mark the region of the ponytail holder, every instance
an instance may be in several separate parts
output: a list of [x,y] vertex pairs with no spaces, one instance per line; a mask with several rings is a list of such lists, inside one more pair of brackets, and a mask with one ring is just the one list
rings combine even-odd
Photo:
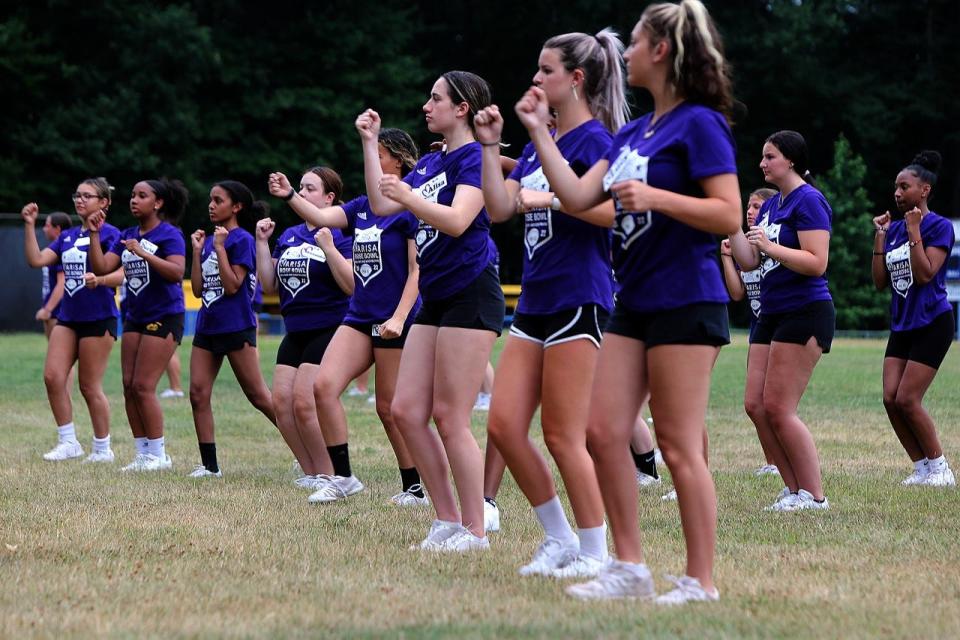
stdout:
[[803,175],[802,177],[806,178],[811,176],[811,174],[809,170],[806,170]]

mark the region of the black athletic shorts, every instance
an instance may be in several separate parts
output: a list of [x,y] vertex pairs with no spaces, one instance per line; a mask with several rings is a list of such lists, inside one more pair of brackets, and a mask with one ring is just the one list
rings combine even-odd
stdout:
[[297,368],[302,364],[310,364],[319,365],[327,348],[338,326],[327,327],[286,333],[278,349],[276,360],[276,364]]
[[182,313],[165,316],[155,321],[143,323],[136,322],[128,319],[123,323],[123,333],[135,333],[163,338],[173,334],[174,339],[177,344],[181,343],[184,331],[184,321],[185,315]]
[[647,348],[663,345],[696,345],[721,346],[730,343],[727,307],[722,303],[698,303],[673,309],[645,313],[631,311],[617,303],[605,329],[605,333],[617,334],[644,342]]
[[606,309],[596,304],[591,303],[549,314],[536,314],[516,313],[508,335],[538,343],[545,348],[579,339],[588,339],[599,349],[603,328],[607,322],[609,315]]
[[355,330],[366,336],[371,338],[373,349],[403,349],[410,327],[413,323],[405,323],[401,336],[391,339],[385,339],[380,336],[380,327],[381,323],[365,323],[350,321],[344,321],[343,325]]
[[768,344],[776,342],[805,345],[813,336],[825,354],[830,352],[835,326],[835,310],[832,300],[814,302],[792,311],[773,314],[762,311],[752,338],[752,344]]
[[956,329],[953,312],[949,310],[939,315],[929,324],[915,329],[903,331],[891,331],[884,357],[894,358],[917,362],[938,369],[953,341]]
[[208,351],[218,356],[224,356],[232,352],[240,350],[247,344],[253,347],[257,347],[257,330],[255,326],[241,331],[218,334],[195,334],[193,341],[193,346]]
[[102,337],[108,333],[116,340],[118,333],[118,321],[116,317],[92,321],[71,321],[57,320],[57,324],[70,329],[76,333],[78,340],[90,337]]
[[502,332],[505,310],[504,296],[495,267],[491,264],[472,282],[457,293],[444,299],[431,301],[423,301],[421,308],[415,319],[413,324],[447,327],[488,330],[494,332],[499,336]]

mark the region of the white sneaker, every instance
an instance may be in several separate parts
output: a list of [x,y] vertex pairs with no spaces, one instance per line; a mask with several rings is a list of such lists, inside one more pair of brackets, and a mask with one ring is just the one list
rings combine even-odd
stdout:
[[461,527],[459,531],[450,536],[442,543],[437,551],[452,553],[463,553],[473,551],[489,550],[489,540],[487,536],[482,537],[478,537],[471,533],[468,529]]
[[303,475],[294,480],[294,484],[299,487],[314,490],[314,491],[318,489],[325,483],[325,479],[331,476],[322,476],[322,474],[318,474],[316,475]]
[[908,486],[923,484],[929,473],[929,468],[927,465],[923,465],[919,470],[915,468],[913,472],[908,477],[901,481],[901,485]]
[[779,471],[776,465],[770,464],[765,464],[754,471],[754,476],[773,475],[779,475]]
[[185,393],[181,390],[176,390],[169,388],[160,393],[159,397],[163,399],[177,398],[181,398],[185,397]]
[[500,514],[498,506],[493,498],[484,498],[484,516],[485,532],[498,532],[500,529]]
[[645,566],[617,561],[611,561],[595,579],[588,582],[572,585],[566,588],[566,594],[582,600],[628,599],[652,599],[656,596],[652,576]]
[[213,472],[207,469],[203,464],[200,464],[187,476],[193,478],[202,478],[209,477],[222,478],[222,470],[218,469],[218,472]]
[[636,479],[638,487],[643,488],[660,485],[662,481],[661,477],[656,477],[646,474],[638,469],[635,471],[636,475]]
[[944,465],[941,469],[930,471],[922,482],[923,486],[944,487],[951,487],[956,486],[956,482],[954,474],[948,465]]
[[[418,483],[413,485],[406,490],[395,495],[390,498],[390,502],[399,506],[415,506],[430,505],[429,500],[420,484]],[[424,496],[417,496],[416,492],[424,492]]]
[[42,455],[43,459],[49,461],[60,461],[80,457],[84,454],[83,449],[79,442],[60,442],[52,450]]
[[110,449],[98,452],[96,451],[92,452],[83,462],[84,464],[89,463],[113,463],[115,459],[115,453]]
[[524,576],[531,576],[535,575],[550,576],[560,569],[575,561],[579,554],[579,541],[575,538],[569,541],[565,541],[548,536],[536,550],[531,561],[519,569],[519,575]]
[[376,402],[376,398],[375,394],[371,394],[366,400],[368,404],[375,404]]
[[129,472],[142,471],[145,460],[146,454],[141,453],[137,453],[134,458],[132,462],[125,466],[120,469],[121,472]]
[[480,392],[477,397],[473,410],[478,411],[489,411],[491,399],[491,394]]
[[172,460],[169,455],[165,455],[162,459],[160,457],[149,454],[143,454],[143,458],[141,466],[137,471],[160,471],[172,469]]
[[442,550],[443,545],[446,540],[459,532],[462,528],[459,523],[449,523],[438,520],[434,520],[426,537],[421,542],[410,547],[411,550],[419,550],[438,551]]
[[322,486],[309,496],[308,502],[313,503],[328,503],[343,499],[364,490],[364,486],[354,475],[348,477],[334,476],[328,476]]
[[825,495],[821,502],[816,501],[811,493],[801,488],[797,494],[798,500],[797,510],[828,510],[830,507],[829,501]]
[[791,491],[785,486],[778,495],[773,504],[763,508],[766,511],[790,511],[795,510],[794,504],[798,499],[798,495],[790,492]]
[[[661,452],[659,448],[654,448],[655,459],[655,463],[659,466],[664,466],[664,461]],[[649,422],[652,426],[652,419],[648,419]]]
[[676,585],[674,589],[656,598],[655,602],[659,605],[673,606],[685,604],[689,602],[704,601],[715,601],[719,600],[719,591],[715,588],[709,592],[702,587],[698,579],[689,576],[685,576],[678,578],[674,576],[666,576],[667,579]]
[[610,556],[600,559],[594,558],[590,556],[578,556],[574,561],[564,566],[553,571],[550,576],[558,579],[579,578],[591,578],[599,576],[610,562]]
[[677,494],[675,488],[669,492],[661,497],[661,500],[665,502],[674,501],[678,500]]

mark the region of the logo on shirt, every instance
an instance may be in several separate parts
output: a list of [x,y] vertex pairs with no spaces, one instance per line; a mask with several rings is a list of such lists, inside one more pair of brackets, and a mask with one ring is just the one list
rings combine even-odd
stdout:
[[426,175],[427,170],[426,167],[427,166],[425,166],[416,170],[416,173],[420,175]]
[[[649,157],[640,155],[637,150],[632,150],[628,145],[624,145],[621,149],[616,161],[609,167],[603,179],[603,189],[608,192],[613,184],[629,180],[638,180],[645,183],[648,175]],[[613,199],[616,211],[613,234],[620,238],[622,248],[626,249],[639,237],[651,228],[653,212],[649,210],[642,212],[634,212],[624,211],[619,199],[614,195]]]
[[365,229],[357,229],[354,236],[353,251],[353,259],[354,273],[361,282],[365,286],[374,278],[381,273],[383,269],[381,249],[381,237],[383,230],[375,226]]
[[[774,243],[779,244],[779,237],[782,225],[781,223],[773,224],[769,224],[766,218],[761,222],[760,226],[765,232],[769,240]],[[761,278],[766,276],[769,272],[781,265],[778,261],[767,255],[761,253],[760,258],[761,260],[759,270],[760,270]]]
[[759,318],[761,309],[760,296],[760,291],[762,276],[760,268],[749,271],[741,271],[740,275],[745,287],[746,295],[749,302],[750,308],[755,317]]
[[310,283],[310,271],[311,261],[316,261],[322,263],[326,263],[326,257],[322,249],[314,245],[303,243],[298,246],[285,249],[276,265],[277,275],[283,287],[294,297],[301,291],[308,287]]
[[216,251],[212,251],[201,265],[202,285],[202,294],[201,299],[204,306],[208,308],[223,296],[225,292],[222,283],[219,270],[219,263]]
[[362,211],[357,214],[358,219],[367,220],[367,213],[366,211]]
[[84,275],[87,271],[87,252],[80,249],[79,247],[89,247],[89,238],[78,238],[73,247],[61,254],[61,263],[63,268],[65,280],[65,292],[72,297],[74,294],[84,288]]
[[435,242],[438,236],[437,230],[428,224],[422,221],[420,221],[417,233],[415,237],[415,241],[418,256],[422,256],[428,246]]
[[[532,259],[537,249],[545,245],[553,237],[552,222],[552,209],[540,208],[525,213],[524,218],[525,228],[524,243],[528,254],[528,258]],[[530,174],[521,178],[520,184],[521,188],[535,191],[546,192],[550,190],[549,183],[541,167]]]
[[[137,295],[147,287],[151,280],[151,275],[148,263],[144,259],[125,249],[121,255],[126,281],[127,292]],[[149,240],[145,239],[140,239],[140,245],[144,251],[152,255],[156,254],[158,246]]]
[[436,203],[438,199],[439,192],[447,186],[447,177],[445,172],[440,173],[413,190],[418,195],[426,201]]
[[[890,274],[892,290],[904,298],[906,298],[913,283],[913,277],[910,250],[908,244],[902,244],[901,246],[887,251],[885,258],[886,266]],[[895,242],[891,240],[891,245]]]

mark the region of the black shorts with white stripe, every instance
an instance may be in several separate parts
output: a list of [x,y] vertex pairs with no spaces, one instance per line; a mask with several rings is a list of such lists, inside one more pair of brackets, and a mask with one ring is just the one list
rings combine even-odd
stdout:
[[536,314],[516,313],[508,334],[512,336],[541,344],[544,348],[580,339],[590,340],[598,349],[602,338],[602,331],[606,324],[609,313],[606,309],[599,305],[593,303],[548,314]]

